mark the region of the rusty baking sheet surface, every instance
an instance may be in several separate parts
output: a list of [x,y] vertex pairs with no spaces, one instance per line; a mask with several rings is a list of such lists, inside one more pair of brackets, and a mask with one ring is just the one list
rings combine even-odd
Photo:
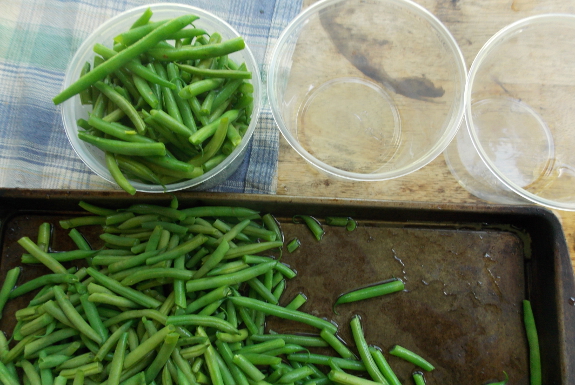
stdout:
[[[296,236],[303,245],[293,253],[283,252],[282,260],[298,272],[298,276],[289,282],[279,304],[285,305],[298,293],[304,293],[309,301],[300,309],[339,324],[339,335],[349,346],[354,345],[348,325],[353,314],[360,314],[368,345],[380,346],[402,383],[408,383],[415,366],[388,354],[389,349],[398,344],[418,353],[430,361],[437,369],[425,375],[428,384],[482,384],[503,379],[504,370],[509,376],[511,384],[529,384],[529,365],[526,339],[523,327],[521,301],[526,298],[532,301],[540,337],[544,384],[575,384],[575,318],[573,273],[561,228],[555,216],[543,209],[532,207],[491,207],[480,210],[467,206],[393,204],[379,202],[200,193],[178,194],[181,208],[200,204],[245,206],[274,214],[280,222],[287,242]],[[76,204],[81,200],[110,207],[123,207],[136,202],[167,204],[170,197],[161,195],[145,195],[130,197],[120,193],[73,192],[0,190],[0,218],[2,222],[2,258],[0,262],[0,276],[4,276],[7,269],[18,265],[22,250],[16,242],[21,236],[35,237],[39,225],[46,221],[56,224],[60,219],[82,213]],[[331,306],[341,293],[391,278],[402,278],[406,291],[387,296],[339,306],[335,314]],[[309,214],[321,220],[330,215],[350,216],[358,221],[358,228],[351,232],[343,228],[324,226],[326,233],[321,242],[316,241],[305,225],[292,223],[292,215]],[[318,333],[312,328],[268,316],[267,328],[280,333]],[[65,231],[55,226],[53,250],[67,250],[74,248]],[[26,304],[15,301],[7,305],[0,327],[5,332],[13,327],[13,310]],[[95,247],[100,247],[97,228],[82,228],[82,232]],[[38,275],[41,269],[26,267],[22,279]]]

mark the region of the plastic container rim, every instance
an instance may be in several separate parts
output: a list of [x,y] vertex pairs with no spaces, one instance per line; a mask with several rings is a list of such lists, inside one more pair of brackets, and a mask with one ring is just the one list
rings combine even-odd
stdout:
[[465,124],[471,138],[473,145],[479,156],[486,166],[496,177],[501,182],[509,189],[528,201],[553,209],[575,211],[575,203],[558,202],[540,197],[527,191],[512,181],[501,172],[490,159],[487,155],[481,143],[475,126],[473,123],[473,117],[471,105],[471,99],[473,83],[482,63],[485,59],[500,43],[505,41],[524,26],[555,22],[559,20],[572,22],[575,29],[575,15],[559,13],[547,13],[523,18],[506,26],[493,35],[482,47],[476,56],[470,68],[464,94],[465,112]]
[[347,0],[322,0],[307,8],[292,20],[280,35],[272,52],[267,78],[267,95],[274,119],[282,135],[296,152],[309,163],[330,175],[348,180],[359,181],[381,181],[400,177],[412,173],[427,165],[443,152],[455,136],[461,124],[464,114],[464,100],[463,96],[467,71],[464,57],[458,44],[453,36],[444,24],[428,10],[411,0],[385,0],[386,2],[409,6],[433,27],[444,38],[454,57],[459,73],[461,88],[457,113],[452,116],[447,129],[439,141],[429,150],[410,165],[392,171],[380,173],[356,173],[339,169],[319,160],[302,147],[289,132],[279,110],[276,103],[272,103],[272,98],[275,99],[275,86],[273,80],[276,76],[280,49],[293,32],[309,17],[322,9]]
[[[196,178],[177,183],[166,185],[166,190],[160,185],[148,184],[130,180],[131,184],[140,192],[157,193],[170,192],[197,187],[217,176],[228,166],[234,162],[245,150],[250,143],[258,121],[262,102],[262,84],[258,64],[247,42],[245,48],[240,52],[252,66],[252,77],[251,81],[254,85],[254,106],[249,126],[242,141],[225,160],[211,170]],[[83,40],[70,61],[66,69],[62,90],[71,84],[76,79],[71,79],[71,73],[79,58],[87,51],[91,51],[95,41],[94,37],[104,30],[129,16],[141,14],[145,9],[150,8],[154,11],[160,9],[164,10],[185,11],[189,13],[193,13],[201,18],[213,20],[229,29],[230,33],[236,37],[241,36],[236,29],[224,20],[210,12],[194,6],[175,3],[155,3],[131,8],[112,17],[102,23]],[[62,119],[67,138],[75,153],[92,172],[116,186],[117,184],[107,169],[105,173],[97,171],[93,165],[88,163],[80,153],[70,135],[76,135],[78,130],[74,122],[69,121],[73,113],[74,97],[62,102],[61,111]]]

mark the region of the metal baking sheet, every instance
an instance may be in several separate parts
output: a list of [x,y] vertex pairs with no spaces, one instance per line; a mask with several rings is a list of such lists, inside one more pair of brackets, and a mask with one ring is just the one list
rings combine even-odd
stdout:
[[[482,384],[503,379],[504,370],[509,376],[511,384],[529,384],[527,343],[523,327],[521,301],[526,298],[532,302],[538,327],[545,384],[575,384],[575,317],[573,272],[560,223],[550,211],[532,206],[521,207],[412,204],[375,201],[204,193],[179,193],[180,207],[208,204],[242,206],[273,214],[280,222],[287,242],[296,236],[303,245],[293,253],[283,252],[281,260],[296,270],[299,276],[288,282],[280,303],[285,305],[298,293],[306,294],[308,301],[300,310],[337,322],[342,341],[354,346],[348,324],[353,314],[360,314],[368,344],[380,347],[403,384],[409,382],[415,366],[387,353],[393,345],[398,344],[416,352],[428,359],[437,369],[425,375],[428,384]],[[4,276],[7,269],[18,265],[22,250],[16,242],[23,235],[34,237],[40,223],[48,221],[56,224],[59,219],[83,213],[76,204],[81,200],[113,208],[125,207],[136,202],[167,204],[171,196],[166,194],[129,196],[119,192],[87,192],[0,190],[1,247],[0,276]],[[401,278],[405,283],[406,291],[387,296],[339,306],[335,314],[332,306],[337,297],[344,292],[391,278]],[[322,221],[327,216],[349,216],[358,221],[358,229],[350,232],[343,228],[324,226],[326,233],[321,241],[315,240],[305,225],[293,223],[292,217],[299,214],[311,215]],[[311,328],[268,316],[267,327],[277,332],[318,333]],[[74,248],[64,231],[55,225],[53,250],[65,250]],[[9,331],[14,322],[10,314],[23,303],[8,303],[0,327]],[[81,231],[98,248],[97,230],[86,228]],[[23,279],[39,274],[38,268],[25,268]]]

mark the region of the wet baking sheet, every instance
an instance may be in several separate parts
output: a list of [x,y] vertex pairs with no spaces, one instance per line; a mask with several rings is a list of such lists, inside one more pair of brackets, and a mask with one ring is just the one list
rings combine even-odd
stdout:
[[[402,383],[410,383],[414,366],[387,353],[397,343],[423,356],[437,368],[425,376],[428,384],[483,384],[504,378],[503,371],[509,375],[511,384],[529,384],[528,351],[522,319],[521,301],[526,298],[532,301],[540,336],[544,384],[575,384],[573,363],[575,308],[569,300],[575,295],[572,269],[560,225],[551,212],[533,207],[488,207],[480,210],[469,206],[421,205],[367,201],[195,193],[178,195],[181,208],[200,204],[245,206],[274,214],[280,222],[287,242],[297,236],[302,246],[293,253],[283,252],[282,260],[298,272],[298,276],[288,282],[280,303],[285,305],[298,293],[306,294],[308,301],[300,310],[337,322],[342,340],[352,346],[349,322],[353,315],[360,314],[367,342],[382,349]],[[123,207],[136,202],[168,204],[170,197],[166,195],[139,195],[134,198],[121,193],[53,192],[0,190],[0,209],[2,224],[2,258],[0,262],[0,277],[10,268],[18,265],[22,250],[16,242],[22,236],[35,237],[39,225],[46,221],[56,224],[62,218],[82,214],[77,205],[80,200],[111,207]],[[405,291],[387,296],[339,306],[335,314],[332,305],[339,295],[350,290],[393,278],[401,278],[405,284]],[[327,215],[350,216],[359,222],[356,231],[324,225],[326,232],[321,241],[315,240],[305,225],[293,223],[292,216],[307,213],[322,221]],[[312,328],[268,316],[267,328],[277,332],[318,333]],[[67,250],[74,248],[65,231],[54,225],[53,250]],[[8,303],[0,328],[9,331],[13,323],[12,312],[23,303]],[[82,232],[95,247],[100,247],[97,228],[82,228]],[[26,267],[22,280],[39,274],[41,269]]]

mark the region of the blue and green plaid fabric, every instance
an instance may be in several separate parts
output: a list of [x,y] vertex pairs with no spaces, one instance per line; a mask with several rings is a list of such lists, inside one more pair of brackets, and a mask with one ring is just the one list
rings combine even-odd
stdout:
[[[17,0],[2,2],[0,17],[0,187],[43,189],[86,189],[109,190],[115,187],[91,172],[76,155],[66,137],[58,107],[54,106],[51,99],[61,90],[65,70],[77,47],[101,23],[127,9],[154,2],[148,1],[88,0]],[[195,0],[180,2],[208,10],[230,23],[243,36],[253,52],[262,70],[277,38],[283,29],[301,11],[301,0]],[[269,108],[265,106],[262,111],[257,128],[244,161],[236,173],[227,181],[212,190],[226,192],[275,193],[279,136]]]

